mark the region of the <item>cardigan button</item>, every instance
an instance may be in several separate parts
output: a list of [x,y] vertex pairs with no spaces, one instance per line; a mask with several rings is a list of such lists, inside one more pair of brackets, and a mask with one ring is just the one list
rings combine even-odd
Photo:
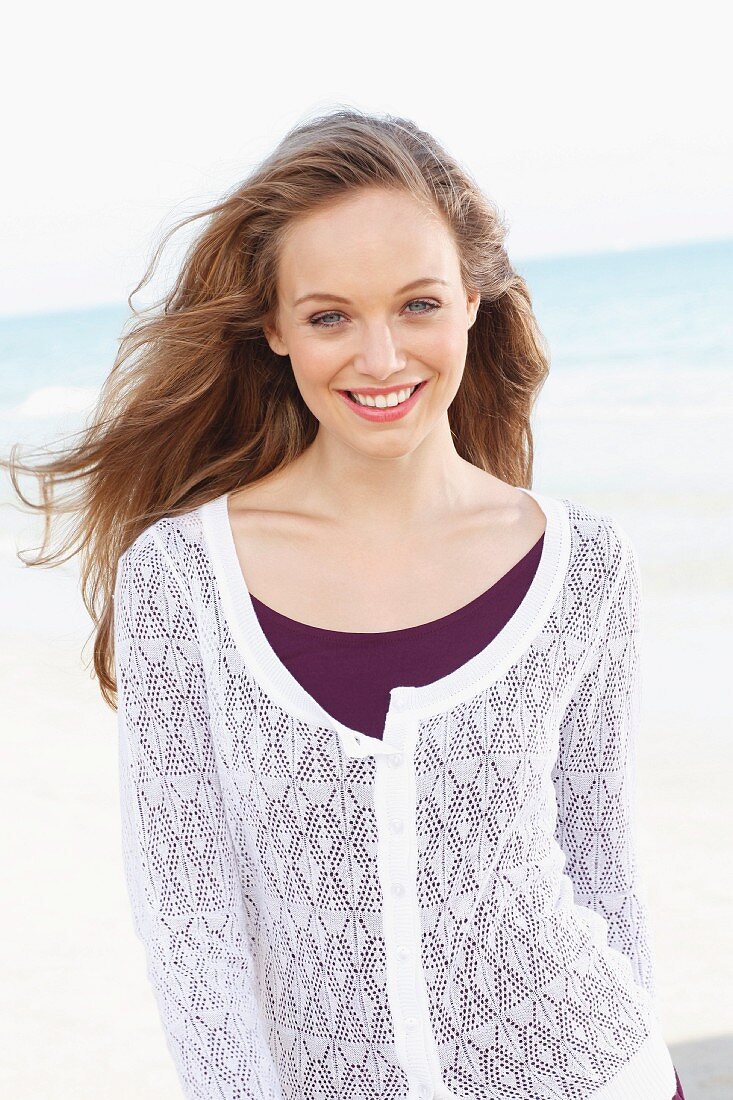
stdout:
[[390,821],[390,829],[393,833],[398,834],[402,833],[404,829],[404,822],[400,819],[394,819]]
[[403,895],[405,891],[404,885],[399,882],[395,882],[392,886],[392,894],[399,897]]
[[410,1031],[414,1030],[417,1024],[417,1019],[413,1016],[407,1016],[404,1021],[406,1029]]
[[403,945],[398,948],[397,952],[397,956],[399,960],[403,962],[409,960],[410,956],[410,950],[407,946]]
[[402,753],[397,753],[388,757],[390,765],[394,768],[398,768],[402,766],[404,758]]

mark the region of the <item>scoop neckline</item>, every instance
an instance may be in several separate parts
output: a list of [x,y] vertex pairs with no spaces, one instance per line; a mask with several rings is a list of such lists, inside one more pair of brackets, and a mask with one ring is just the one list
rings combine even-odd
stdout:
[[[387,724],[394,712],[407,713],[417,721],[450,708],[473,696],[503,675],[515,663],[548,619],[568,568],[570,552],[570,528],[567,501],[520,486],[514,487],[532,497],[547,517],[539,563],[522,601],[501,629],[482,650],[458,668],[426,685],[401,685],[391,688]],[[348,754],[358,756],[394,752],[394,745],[346,726],[333,716],[302,686],[274,651],[258,619],[239,560],[228,509],[230,490],[198,506],[206,545],[223,612],[231,637],[248,671],[270,698],[291,714],[311,724],[337,731]]]
[[544,540],[544,531],[532,547],[500,577],[481,593],[462,606],[432,620],[411,626],[381,631],[343,631],[307,624],[283,614],[250,593],[253,606],[258,605],[269,616],[283,624],[283,628],[294,634],[352,646],[388,644],[420,639],[432,633],[455,625],[475,612],[477,605],[502,591],[526,564],[528,559],[537,554],[538,545]]

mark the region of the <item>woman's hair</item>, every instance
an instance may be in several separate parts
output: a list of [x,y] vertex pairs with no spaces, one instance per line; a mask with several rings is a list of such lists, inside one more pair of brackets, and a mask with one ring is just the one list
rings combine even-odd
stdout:
[[[314,441],[319,424],[300,396],[288,358],[271,352],[262,328],[276,319],[278,262],[287,229],[298,219],[357,189],[376,186],[406,192],[440,212],[454,237],[466,292],[481,292],[480,309],[469,333],[464,376],[447,413],[456,449],[462,458],[512,484],[530,487],[533,453],[530,413],[548,372],[549,358],[524,279],[513,270],[504,247],[505,225],[497,209],[462,166],[410,120],[341,108],[293,127],[251,174],[211,207],[180,220],[163,236],[143,278],[128,297],[129,318],[113,365],[78,442],[42,465],[15,459],[17,443],[3,463],[22,502],[44,516],[44,540],[38,557],[25,565],[59,564],[81,551],[82,595],[96,628],[93,661],[104,699],[115,708],[113,597],[118,558],[144,529],[163,515],[178,514],[286,466]],[[131,299],[149,280],[172,233],[198,218],[209,218],[187,249],[172,289],[148,310],[136,310]],[[73,525],[57,551],[47,551],[52,517],[70,514]],[[30,502],[20,490],[16,471],[37,477],[41,503]],[[76,482],[75,491],[54,500],[55,483]]]

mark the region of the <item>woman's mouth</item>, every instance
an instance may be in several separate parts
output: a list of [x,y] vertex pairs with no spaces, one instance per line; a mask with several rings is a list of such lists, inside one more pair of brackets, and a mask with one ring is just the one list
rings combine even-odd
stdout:
[[417,404],[420,395],[428,380],[424,380],[417,384],[410,395],[396,404],[377,406],[360,403],[349,391],[337,391],[352,410],[364,419],[375,422],[385,422],[402,418]]

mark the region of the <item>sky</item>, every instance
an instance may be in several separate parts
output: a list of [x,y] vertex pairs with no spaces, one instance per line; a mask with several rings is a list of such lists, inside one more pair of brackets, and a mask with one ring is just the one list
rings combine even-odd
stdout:
[[[408,117],[430,132],[467,167],[509,222],[506,247],[513,260],[733,237],[733,138],[729,123],[728,48],[721,3],[577,3],[467,4],[277,5],[148,3],[52,5],[44,0],[6,14],[0,84],[4,108],[4,170],[0,175],[0,315],[46,312],[125,301],[142,276],[164,231],[180,218],[203,208],[245,177],[294,124],[341,106]],[[154,282],[133,298],[139,308],[162,294],[190,237],[183,231],[173,237]]]

